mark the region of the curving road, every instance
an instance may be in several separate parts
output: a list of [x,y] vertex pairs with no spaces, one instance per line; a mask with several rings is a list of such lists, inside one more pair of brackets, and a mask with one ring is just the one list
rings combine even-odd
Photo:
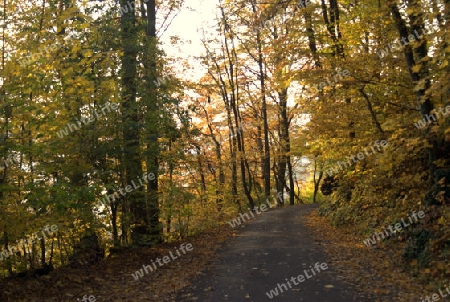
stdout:
[[242,229],[238,235],[224,245],[218,253],[218,258],[212,261],[210,270],[202,273],[201,277],[195,281],[193,286],[178,297],[176,301],[226,301],[241,302],[286,301],[325,302],[371,301],[364,296],[355,294],[349,286],[342,284],[339,280],[339,275],[333,270],[333,266],[320,249],[306,227],[302,225],[302,217],[318,206],[315,205],[301,205],[268,211],[258,216],[245,224],[237,227]]

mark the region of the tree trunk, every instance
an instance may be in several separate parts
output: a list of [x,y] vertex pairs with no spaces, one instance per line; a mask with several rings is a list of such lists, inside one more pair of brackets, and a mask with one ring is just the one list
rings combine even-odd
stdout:
[[46,260],[45,256],[46,252],[45,242],[45,238],[41,238],[40,240],[41,252],[41,265],[43,268],[46,264]]
[[[286,185],[286,168],[287,164],[286,147],[288,139],[288,131],[289,123],[287,115],[287,88],[284,88],[278,91],[279,101],[279,141],[278,170],[277,191],[277,195],[281,197],[283,205],[284,203],[284,198],[283,196],[284,188]],[[294,193],[291,191],[290,195]]]
[[333,53],[333,56],[344,57],[344,49],[341,40],[342,36],[340,30],[340,26],[339,21],[340,23],[339,9],[337,0],[330,0],[330,5],[329,12],[330,18],[328,18],[328,10],[324,0],[321,0],[321,4],[323,17],[326,27],[334,45],[333,45],[335,49]]
[[317,167],[317,155],[316,158],[314,160],[314,173],[313,177],[314,185],[313,199],[313,203],[316,203],[316,200],[317,194],[319,190],[320,182],[323,176],[322,165],[320,168],[319,177],[316,179],[318,165]]
[[[117,248],[120,246],[120,242],[118,232],[117,217],[118,203],[114,201],[112,201],[110,205],[111,211],[111,221],[113,233],[113,243],[115,248]],[[115,193],[113,192],[109,193],[111,194]]]
[[[293,174],[293,169],[290,155],[288,155],[287,158],[288,173],[289,181],[289,191],[290,205],[294,205],[294,198],[296,197],[295,192],[295,186]],[[290,138],[287,142],[287,146],[286,149],[288,154],[290,154]],[[298,197],[299,202],[301,201],[300,197],[299,199]]]
[[360,92],[366,101],[369,113],[371,114],[372,121],[383,139],[385,139],[385,134],[377,118],[371,102],[368,96],[364,91],[365,85],[359,89]]
[[[125,168],[125,185],[130,185],[137,180],[137,177],[142,175],[142,167],[140,159],[140,130],[139,105],[136,101],[137,89],[137,83],[136,79],[137,75],[137,35],[136,18],[134,10],[129,10],[123,14],[120,20],[123,49],[124,52],[121,58],[122,68],[122,117],[123,147],[125,153],[123,157],[123,161]],[[144,243],[143,237],[146,232],[147,222],[146,213],[142,198],[142,187],[125,195],[123,199],[123,219],[122,223],[126,230],[131,232],[131,239],[133,243],[140,244]],[[135,0],[128,1],[122,0],[119,3],[124,7],[128,5],[135,8]]]
[[[260,90],[262,105],[261,109],[262,113],[263,122],[264,144],[264,151],[263,172],[264,186],[265,198],[270,198],[271,193],[270,186],[271,186],[270,179],[270,156],[269,133],[267,110],[266,91],[265,78],[264,63],[262,49],[262,41],[260,29],[258,26],[256,29],[256,40],[258,55],[257,63],[259,68],[259,74]],[[253,13],[256,15],[257,10],[254,1],[251,1],[252,9]]]
[[[246,173],[246,161],[243,134],[240,130],[241,126],[241,122],[238,104],[239,97],[238,90],[237,74],[235,72],[236,68],[235,63],[237,61],[236,52],[233,41],[231,39],[231,44],[232,48],[230,49],[228,38],[229,34],[227,34],[230,27],[226,18],[223,8],[221,6],[221,11],[224,24],[223,32],[224,38],[225,53],[228,64],[227,72],[228,82],[231,91],[229,100],[230,102],[230,109],[232,110],[234,119],[234,126],[237,131],[235,137],[233,131],[233,144],[237,145],[238,160],[240,165],[241,177],[243,189],[245,195],[251,208],[254,208],[254,202],[247,182]],[[250,176],[249,174],[249,180],[251,183]]]
[[207,195],[206,197],[207,192],[207,188],[205,178],[205,173],[203,167],[202,157],[201,152],[201,147],[197,145],[195,146],[196,148],[197,156],[198,170],[200,175],[201,193],[200,199],[202,200],[202,205],[204,200],[207,200]]
[[[321,68],[320,58],[317,53],[317,48],[316,44],[315,33],[313,29],[312,18],[310,13],[305,10],[304,15],[305,23],[305,27],[306,33],[308,37],[309,47],[313,56],[315,64],[316,67]],[[300,1],[304,1],[306,0],[302,0]]]
[[145,72],[148,89],[146,97],[147,110],[146,115],[147,146],[146,157],[147,173],[154,173],[154,179],[150,179],[147,186],[146,207],[147,211],[145,214],[148,221],[148,229],[151,243],[158,243],[162,242],[162,224],[159,222],[160,212],[158,190],[159,164],[159,156],[160,148],[158,140],[159,136],[159,129],[160,121],[159,110],[160,106],[159,103],[157,73],[157,48],[156,25],[156,4],[155,0],[149,0],[146,4],[147,11],[146,46],[144,55],[145,61]]
[[217,179],[216,172],[217,169],[211,170],[210,168],[212,174],[214,175],[214,179],[216,187],[215,193],[216,195],[216,205],[219,213],[221,213],[223,204],[223,191],[222,189],[225,185],[225,174],[224,172],[221,151],[221,147],[219,142],[216,138],[213,130],[211,121],[207,111],[203,106],[203,110],[207,121],[207,125],[210,132],[211,137],[214,143],[215,148],[215,152],[219,174]]
[[[419,41],[420,45],[416,48],[412,48],[411,44],[404,45],[403,50],[410,77],[413,82],[416,86],[416,98],[420,108],[420,112],[423,118],[430,114],[433,109],[433,104],[431,103],[430,96],[425,93],[430,88],[429,71],[427,61],[422,61],[427,55],[427,46],[425,38],[422,36]],[[400,40],[404,37],[407,37],[415,31],[420,34],[424,29],[422,14],[423,13],[417,14],[415,6],[420,5],[416,0],[408,0],[408,7],[414,11],[409,16],[411,26],[410,31],[405,21],[402,17],[396,4],[392,2],[389,6],[396,25]],[[434,176],[436,168],[434,162],[436,158],[437,143],[435,139],[429,136],[428,140],[431,146],[428,150],[428,161],[429,167],[430,185],[434,184]],[[420,63],[421,67],[419,71],[414,71],[413,67]],[[429,127],[426,127],[425,134],[429,133]],[[417,62],[415,56],[416,54]]]

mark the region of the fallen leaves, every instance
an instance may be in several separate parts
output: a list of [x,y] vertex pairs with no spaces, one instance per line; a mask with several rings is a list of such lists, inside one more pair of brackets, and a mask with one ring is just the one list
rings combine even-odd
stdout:
[[347,227],[333,227],[327,222],[325,218],[321,217],[314,210],[306,219],[306,225],[317,237],[322,239],[320,243],[327,253],[330,259],[330,266],[333,266],[340,274],[339,279],[351,285],[356,289],[379,301],[418,301],[421,294],[426,290],[424,285],[420,286],[420,283],[410,275],[402,271],[398,265],[402,260],[400,255],[381,247],[373,248],[368,248],[361,243],[363,239],[356,236],[351,228]]
[[232,231],[227,224],[194,237],[187,238],[189,242],[195,247],[191,252],[175,260],[135,281],[131,274],[144,264],[149,264],[151,260],[167,254],[180,244],[179,242],[168,243],[162,244],[154,248],[142,248],[125,250],[89,268],[78,269],[66,268],[61,268],[46,276],[39,278],[1,280],[0,287],[8,289],[0,292],[0,301],[28,301],[29,297],[35,298],[39,301],[67,301],[82,297],[88,293],[93,294],[98,302],[105,301],[174,301],[178,292],[189,285],[207,266],[210,261],[215,258],[215,253],[219,246],[232,235]]

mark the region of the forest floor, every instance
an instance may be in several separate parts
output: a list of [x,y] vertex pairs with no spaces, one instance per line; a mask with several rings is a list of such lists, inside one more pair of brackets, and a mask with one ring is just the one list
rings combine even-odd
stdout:
[[[427,294],[423,286],[415,283],[414,279],[400,268],[401,256],[383,248],[369,248],[364,245],[362,239],[353,235],[350,228],[333,228],[314,211],[316,205],[301,205],[269,211],[234,229],[228,224],[180,242],[160,245],[156,248],[142,248],[125,251],[108,258],[96,265],[79,269],[65,268],[59,269],[46,276],[35,278],[6,279],[0,282],[0,301],[82,301],[83,297],[94,296],[96,301],[269,301],[270,290],[279,288],[278,297],[273,294],[273,299],[281,301],[328,301],[332,302],[349,301],[418,301]],[[136,271],[155,260],[170,255],[169,262],[137,278]],[[295,285],[291,278],[303,275],[305,280]],[[192,251],[188,248],[181,252],[181,243],[192,244]],[[326,264],[327,269],[313,268],[317,262]]]

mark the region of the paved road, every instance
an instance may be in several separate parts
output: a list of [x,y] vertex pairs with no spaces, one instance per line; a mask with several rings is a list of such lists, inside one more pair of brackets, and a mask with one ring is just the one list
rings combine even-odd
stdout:
[[[339,282],[339,277],[318,245],[314,243],[314,238],[302,224],[302,216],[314,209],[316,205],[300,205],[266,212],[260,215],[245,225],[238,235],[224,245],[212,263],[212,269],[203,273],[199,279],[195,281],[193,286],[180,296],[176,301],[226,301],[241,302],[286,301],[327,302],[369,301],[366,297],[355,295],[351,288]],[[268,293],[272,295],[270,299]]]

